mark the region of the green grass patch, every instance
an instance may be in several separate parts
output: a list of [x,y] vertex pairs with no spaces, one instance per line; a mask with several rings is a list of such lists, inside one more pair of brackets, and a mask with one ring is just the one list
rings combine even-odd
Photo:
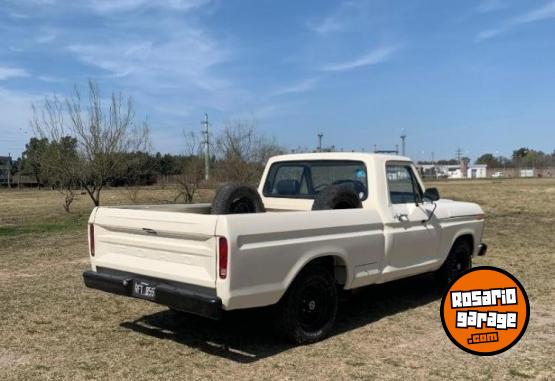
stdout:
[[35,234],[59,232],[85,228],[86,220],[80,216],[53,222],[35,223],[29,223],[17,225],[0,226],[0,237],[10,237],[29,234]]

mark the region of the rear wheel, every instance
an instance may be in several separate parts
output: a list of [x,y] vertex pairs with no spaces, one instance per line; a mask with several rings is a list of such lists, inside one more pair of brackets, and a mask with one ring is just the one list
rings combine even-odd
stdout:
[[328,270],[321,266],[315,266],[304,269],[296,278],[277,306],[276,325],[278,333],[297,344],[306,344],[316,342],[326,337],[329,333],[334,324],[337,311],[337,291],[334,279]]
[[436,274],[441,287],[445,288],[450,284],[461,274],[472,267],[472,249],[470,244],[464,240],[458,240],[453,246],[447,258],[441,268],[437,272]]

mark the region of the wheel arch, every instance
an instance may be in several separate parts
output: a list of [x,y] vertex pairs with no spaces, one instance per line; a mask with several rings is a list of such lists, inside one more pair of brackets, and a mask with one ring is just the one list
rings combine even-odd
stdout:
[[328,253],[321,253],[306,257],[301,261],[291,270],[286,279],[286,285],[284,293],[287,291],[297,276],[306,268],[312,266],[322,266],[329,269],[337,284],[343,288],[352,275],[347,257],[344,253],[336,252],[332,252]]
[[462,241],[468,243],[471,249],[471,255],[475,254],[474,253],[475,243],[474,235],[472,231],[461,231],[456,235],[454,236],[450,246],[449,245],[449,250],[444,260],[445,263],[445,261],[449,255],[449,254],[455,245]]

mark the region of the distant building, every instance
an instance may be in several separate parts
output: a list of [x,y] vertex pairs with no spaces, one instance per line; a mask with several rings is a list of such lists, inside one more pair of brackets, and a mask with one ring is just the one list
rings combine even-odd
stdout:
[[466,170],[457,164],[447,165],[422,164],[417,166],[424,177],[433,178],[448,178],[452,179],[473,178],[487,178],[487,165],[484,164],[466,165]]
[[0,156],[0,185],[8,185],[8,183],[11,183],[11,176],[10,172],[12,167],[12,160],[10,156]]
[[476,164],[472,165],[469,165],[467,169],[467,178],[486,178],[487,176],[487,165],[485,164]]
[[526,168],[528,169],[520,169],[520,177],[534,177],[534,169]]

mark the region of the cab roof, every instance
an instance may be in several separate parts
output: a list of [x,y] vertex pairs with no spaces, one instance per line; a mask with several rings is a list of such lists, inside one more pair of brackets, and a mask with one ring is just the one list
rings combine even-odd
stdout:
[[288,154],[275,156],[270,159],[269,163],[284,161],[294,161],[317,160],[343,160],[364,161],[364,162],[372,160],[381,162],[392,161],[411,161],[411,159],[405,156],[400,155],[375,153],[357,152],[319,152],[315,153]]

